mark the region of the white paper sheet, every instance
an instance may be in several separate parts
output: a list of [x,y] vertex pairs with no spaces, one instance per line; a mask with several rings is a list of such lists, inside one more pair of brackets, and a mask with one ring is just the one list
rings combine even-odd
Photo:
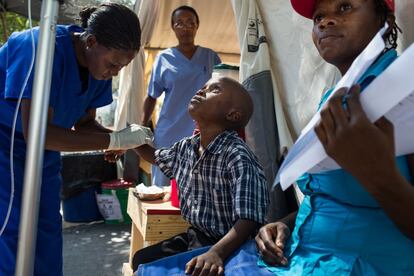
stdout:
[[[364,109],[371,121],[375,121],[385,114],[394,124],[396,136],[396,154],[400,155],[414,152],[414,97],[412,93],[414,90],[414,83],[412,79],[412,67],[414,63],[414,48],[412,45],[409,49],[375,80],[366,89],[361,95],[361,103]],[[327,156],[313,129],[320,118],[319,111],[312,119],[302,132],[298,140],[291,149],[277,176],[274,184],[281,183],[282,189],[286,189],[299,177],[306,172],[313,172],[324,171],[338,168],[337,164]],[[341,87],[351,87],[361,76],[383,50],[385,46],[381,34],[386,27],[384,27],[374,38],[368,46],[354,62],[349,70],[337,85],[331,96]]]

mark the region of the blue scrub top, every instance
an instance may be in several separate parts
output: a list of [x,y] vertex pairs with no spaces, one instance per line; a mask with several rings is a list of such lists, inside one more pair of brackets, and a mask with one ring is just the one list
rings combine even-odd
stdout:
[[148,95],[155,99],[165,93],[164,101],[154,133],[154,141],[156,148],[171,146],[176,142],[185,137],[191,136],[195,126],[193,121],[188,112],[188,105],[191,99],[195,94],[211,77],[214,65],[221,63],[219,56],[213,50],[199,46],[190,60],[176,48],[171,48],[161,51],[155,60],[148,89]]
[[[289,261],[288,267],[267,267],[277,275],[414,275],[414,241],[406,237],[395,225],[382,209],[377,202],[355,178],[344,170],[339,169],[320,173],[306,174],[298,180],[298,184],[305,197],[298,211],[295,228],[286,246],[285,253]],[[367,71],[358,82],[363,90],[398,57],[395,50],[389,50],[381,56]],[[409,181],[412,181],[406,158],[403,156],[395,158],[401,174]],[[329,90],[323,97],[321,103],[325,102],[332,90]],[[268,266],[260,260],[259,265]]]
[[[88,86],[85,91],[82,88],[77,61],[71,37],[71,32],[83,32],[82,28],[75,26],[56,26],[56,44],[53,65],[49,106],[54,109],[53,124],[63,128],[71,128],[85,113],[88,109],[92,109],[109,104],[112,100],[111,81],[98,81],[89,76]],[[9,202],[11,192],[10,181],[10,162],[9,158],[12,123],[18,97],[29,68],[32,55],[30,30],[12,34],[6,44],[0,48],[0,173],[1,177],[0,186],[0,225],[4,220]],[[35,259],[34,275],[62,275],[62,245],[61,226],[62,220],[59,212],[60,200],[59,194],[61,181],[60,172],[60,152],[46,150],[44,154],[42,181],[39,208],[39,218]],[[22,131],[20,113],[16,128],[14,146],[14,163],[15,195],[8,224],[4,233],[0,240],[0,275],[14,275],[18,236],[18,228],[22,196],[26,146]],[[23,98],[28,99],[32,98],[32,91],[34,70],[24,90]],[[37,44],[39,29],[34,29],[35,44]]]
[[[56,29],[56,44],[53,65],[49,106],[54,109],[53,124],[60,127],[70,129],[88,110],[104,106],[112,102],[112,94],[111,81],[95,80],[90,74],[88,88],[83,92],[79,73],[78,65],[70,33],[85,31],[76,25],[66,26],[58,25]],[[29,68],[32,55],[30,30],[12,34],[6,44],[0,48],[0,149],[4,152],[9,152],[10,144],[11,130],[16,103],[18,97]],[[26,145],[22,131],[20,113],[17,122],[15,138],[15,158],[24,163]],[[60,169],[60,157],[59,152],[45,151],[44,163],[45,173],[57,174]],[[24,90],[23,98],[29,100],[32,96],[34,68]],[[37,45],[39,29],[34,27],[35,44]]]

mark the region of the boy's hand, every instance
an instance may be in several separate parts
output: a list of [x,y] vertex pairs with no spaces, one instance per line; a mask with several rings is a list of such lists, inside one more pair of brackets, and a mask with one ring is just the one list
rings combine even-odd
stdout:
[[104,160],[111,163],[114,163],[127,151],[123,150],[109,150],[104,152]]
[[259,232],[255,238],[257,247],[260,254],[265,262],[271,265],[287,265],[288,262],[284,254],[283,250],[286,242],[290,235],[290,231],[288,227],[285,223],[281,222],[273,222],[275,223],[270,223],[260,228]]
[[192,259],[186,264],[186,268],[185,273],[195,276],[199,275],[203,276],[210,275],[208,276],[219,275],[223,275],[224,273],[223,261],[219,255],[214,250],[210,249],[209,251]]

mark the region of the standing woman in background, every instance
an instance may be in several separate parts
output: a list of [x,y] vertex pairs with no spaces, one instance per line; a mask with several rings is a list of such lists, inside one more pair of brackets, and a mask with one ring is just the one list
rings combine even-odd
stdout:
[[[191,98],[211,77],[214,65],[219,64],[221,61],[217,54],[212,50],[194,44],[195,37],[199,26],[199,18],[197,13],[192,7],[186,6],[180,6],[173,11],[171,17],[171,26],[178,40],[178,45],[160,52],[154,63],[148,89],[148,94],[144,101],[143,114],[141,124],[145,126],[151,125],[151,117],[158,97],[165,93],[165,98],[154,133],[154,143],[156,148],[169,147],[184,137],[191,136],[195,128],[194,123],[187,111],[187,108]],[[165,186],[169,185],[170,180],[154,165],[152,168],[152,185]]]
[[[82,27],[74,25],[56,27],[56,40],[51,84],[41,190],[35,258],[34,275],[62,275],[62,219],[60,213],[60,200],[61,170],[60,151],[83,151],[87,150],[132,148],[141,143],[143,128],[131,128],[127,131],[112,132],[95,122],[95,109],[112,102],[111,78],[117,75],[121,68],[129,63],[136,55],[140,47],[140,27],[138,18],[132,11],[122,5],[112,4],[103,4],[95,8],[88,8],[81,12]],[[0,275],[14,275],[17,249],[26,147],[33,82],[33,70],[25,88],[23,84],[31,63],[32,53],[31,31],[14,33],[0,50],[0,223],[3,231],[0,236]],[[23,96],[15,131],[14,146],[14,198],[12,194],[10,159],[10,151],[13,126],[13,118],[19,96],[23,90]],[[36,45],[38,39],[39,29],[35,28],[33,33]]]

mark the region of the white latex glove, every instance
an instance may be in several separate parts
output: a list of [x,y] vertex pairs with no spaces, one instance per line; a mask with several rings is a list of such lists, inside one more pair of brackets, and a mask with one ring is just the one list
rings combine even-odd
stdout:
[[127,127],[121,130],[110,133],[110,142],[108,150],[123,150],[130,149],[146,144],[153,145],[152,141],[153,137],[153,132],[148,128],[136,124],[132,124]]

